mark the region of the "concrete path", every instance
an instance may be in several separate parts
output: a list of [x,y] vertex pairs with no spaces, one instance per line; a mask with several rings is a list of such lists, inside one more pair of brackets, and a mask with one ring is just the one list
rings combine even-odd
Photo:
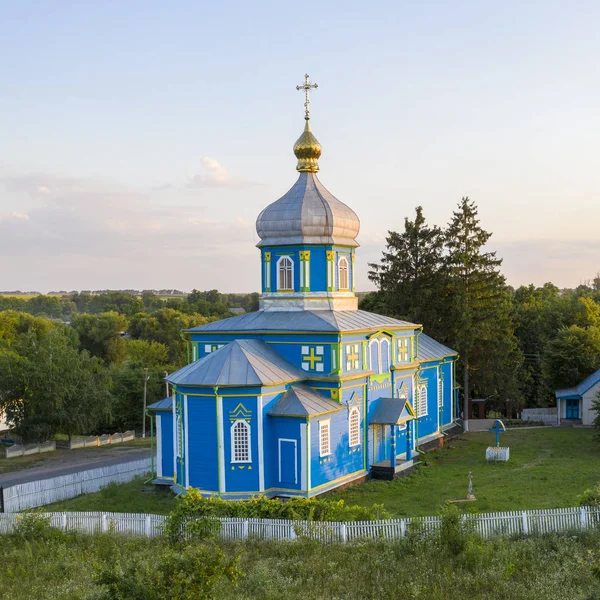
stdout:
[[143,459],[151,456],[150,448],[119,446],[115,445],[110,447],[94,448],[71,450],[58,450],[52,453],[46,458],[41,454],[39,462],[31,463],[35,466],[26,467],[21,470],[0,474],[0,486],[7,488],[18,484],[50,478],[101,467]]

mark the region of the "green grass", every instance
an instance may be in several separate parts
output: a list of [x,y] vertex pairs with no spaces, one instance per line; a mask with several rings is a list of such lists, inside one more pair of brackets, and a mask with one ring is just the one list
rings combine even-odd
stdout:
[[[0,535],[0,597],[15,600],[171,600],[187,598],[316,600],[327,599],[359,600],[396,598],[422,600],[447,600],[451,598],[471,598],[479,600],[590,600],[600,597],[600,533],[488,540],[450,532],[443,538],[410,538],[393,542],[366,542],[349,545],[322,545],[301,540],[294,542],[269,542],[253,541],[202,545],[197,542],[173,548],[163,538],[151,539],[106,535],[100,536],[68,535],[37,528],[21,535]],[[228,580],[223,568],[233,558],[238,582]]]
[[[415,516],[434,515],[447,500],[464,498],[467,492],[469,471],[473,472],[473,484],[476,501],[459,505],[461,510],[491,512],[576,506],[578,494],[600,483],[600,442],[594,439],[595,431],[590,429],[561,428],[514,429],[502,435],[501,443],[510,447],[511,456],[508,463],[492,464],[485,461],[485,449],[494,443],[494,434],[472,433],[453,440],[443,449],[420,456],[421,464],[413,475],[389,482],[372,480],[339,492],[332,492],[322,497],[333,500],[342,499],[349,505],[371,506],[380,503],[395,516]],[[171,509],[175,500],[169,491],[148,491],[152,486],[143,486],[143,478],[130,483],[111,487],[110,492],[102,491],[51,505],[53,510],[92,510],[167,514]]]
[[96,493],[86,494],[70,499],[44,506],[43,510],[48,512],[73,511],[93,511],[161,514],[167,515],[174,507],[175,496],[168,488],[160,487],[144,483],[149,477],[143,476],[125,484],[119,484],[113,483]]
[[439,506],[448,500],[466,497],[469,471],[473,472],[473,485],[476,501],[459,505],[462,509],[483,512],[490,512],[575,506],[579,493],[600,483],[600,442],[594,439],[596,433],[593,429],[569,428],[512,429],[501,435],[501,446],[510,446],[510,459],[508,463],[486,463],[485,449],[496,442],[493,433],[471,433],[451,441],[443,449],[420,456],[421,464],[414,475],[389,482],[373,481],[338,492],[332,492],[326,496],[332,499],[344,499],[347,504],[370,505],[383,502],[386,509],[398,516],[419,516],[436,514]]

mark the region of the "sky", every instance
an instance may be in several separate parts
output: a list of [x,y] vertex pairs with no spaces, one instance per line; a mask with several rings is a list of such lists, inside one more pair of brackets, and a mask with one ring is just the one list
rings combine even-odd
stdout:
[[502,269],[511,286],[552,281],[560,287],[577,286],[600,270],[600,170],[598,166],[599,111],[600,5],[597,1],[482,0],[278,2],[111,0],[89,2],[23,0],[2,3],[0,34],[0,290],[147,289],[218,289],[223,292],[258,291],[260,270],[255,219],[263,208],[287,192],[297,177],[292,147],[303,128],[303,95],[295,89],[307,72],[319,86],[311,98],[311,127],[323,147],[319,178],[334,195],[354,209],[361,220],[357,266],[357,290],[369,290],[368,263],[379,260],[388,230],[399,230],[420,204],[429,223],[445,226],[463,195],[477,202],[482,227],[494,233],[487,246],[505,260]]

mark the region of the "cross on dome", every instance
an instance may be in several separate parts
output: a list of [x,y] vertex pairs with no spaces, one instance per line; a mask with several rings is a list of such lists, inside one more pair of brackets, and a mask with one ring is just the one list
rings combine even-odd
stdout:
[[310,100],[309,94],[311,89],[318,89],[318,84],[314,83],[310,83],[310,76],[307,74],[305,74],[305,84],[296,86],[296,89],[299,91],[303,90],[305,93],[305,119],[308,121],[310,118],[309,110]]

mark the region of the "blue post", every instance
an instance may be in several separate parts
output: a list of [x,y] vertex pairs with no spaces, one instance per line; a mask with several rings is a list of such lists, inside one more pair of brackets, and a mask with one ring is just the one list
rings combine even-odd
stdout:
[[396,464],[396,426],[391,424],[391,445],[390,464],[391,468],[395,470]]
[[406,434],[406,444],[407,442],[406,457],[407,461],[413,460],[412,459],[412,442],[411,437],[412,437],[411,433],[412,429],[411,423],[413,422],[410,420],[405,424],[407,425]]

